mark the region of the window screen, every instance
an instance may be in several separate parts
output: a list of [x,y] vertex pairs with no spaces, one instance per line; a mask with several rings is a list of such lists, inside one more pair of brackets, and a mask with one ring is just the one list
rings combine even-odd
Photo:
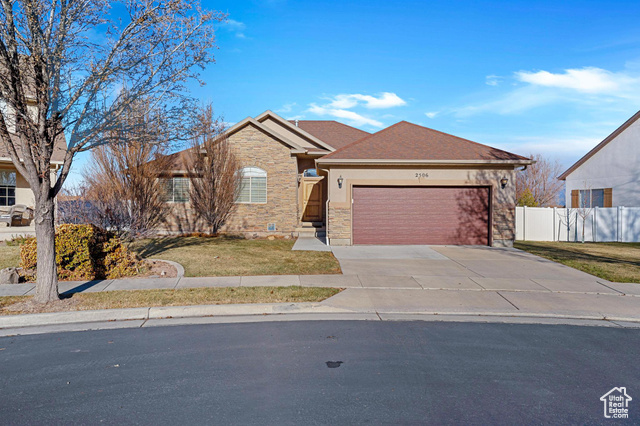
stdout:
[[9,171],[0,171],[0,206],[13,206],[15,203],[16,179],[16,173]]
[[267,172],[257,167],[246,167],[240,170],[242,177],[240,181],[240,189],[237,201],[239,203],[267,203]]

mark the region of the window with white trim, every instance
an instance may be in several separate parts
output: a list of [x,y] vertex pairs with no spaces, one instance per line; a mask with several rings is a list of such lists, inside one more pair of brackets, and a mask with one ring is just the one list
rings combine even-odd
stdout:
[[267,202],[267,172],[264,170],[257,167],[245,167],[238,171],[241,174],[239,194],[237,200],[238,203],[254,203],[258,204]]
[[171,178],[167,178],[163,179],[163,183],[165,191],[165,202],[171,202],[182,203],[190,201],[190,192],[189,194],[190,185],[189,178],[185,177],[175,177]]
[[15,203],[16,179],[16,173],[11,171],[0,171],[0,206],[13,206]]

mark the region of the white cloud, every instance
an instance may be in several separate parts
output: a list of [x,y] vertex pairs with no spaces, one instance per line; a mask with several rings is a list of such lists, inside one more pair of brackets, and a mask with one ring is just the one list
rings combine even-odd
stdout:
[[246,38],[246,35],[244,33],[246,29],[246,24],[242,22],[232,19],[228,19],[221,24],[230,31],[234,33],[238,38]]
[[629,86],[637,85],[640,81],[637,77],[632,77],[624,73],[616,73],[599,68],[591,67],[586,67],[579,69],[568,69],[561,73],[552,73],[544,70],[536,72],[520,71],[515,73],[516,79],[523,82],[536,86],[550,87],[573,90],[584,93],[613,95],[629,88]]
[[399,97],[397,94],[389,92],[383,92],[375,96],[359,94],[340,94],[330,99],[331,101],[329,106],[340,109],[349,109],[360,105],[370,109],[383,109],[397,107],[406,105],[406,101]]
[[542,90],[526,86],[515,89],[497,98],[464,106],[451,108],[449,111],[458,117],[464,118],[483,113],[492,113],[502,115],[508,115],[519,114],[529,110],[551,104],[560,101],[569,101],[572,99],[568,96],[563,96],[555,91],[551,90]]
[[564,136],[550,136],[512,137],[512,143],[517,143],[517,148],[522,155],[526,155],[530,153],[544,153],[553,154],[557,156],[562,156],[566,154],[575,155],[581,155],[587,152],[599,143],[602,140],[596,137]]
[[485,81],[486,84],[490,86],[497,86],[502,82],[503,78],[503,77],[495,75],[488,75],[490,76],[486,76]]
[[285,104],[279,109],[274,112],[283,113],[290,113],[293,109],[293,107],[297,105],[296,102],[292,102],[292,103]]
[[332,108],[330,103],[329,106],[319,106],[315,104],[311,104],[307,112],[322,116],[330,116],[347,120],[351,126],[364,126],[366,125],[379,128],[385,127],[381,122],[371,118],[366,117],[353,111],[341,108]]
[[[491,92],[493,97],[464,105],[444,109],[443,114],[451,114],[463,118],[485,113],[504,115],[517,115],[534,109],[556,105],[571,105],[576,108],[589,109],[594,111],[640,103],[640,70],[628,68],[618,73],[599,68],[585,67],[578,69],[568,69],[560,73],[552,73],[544,70],[535,72],[523,71],[516,72],[511,80],[512,85],[506,86],[499,95]],[[486,76],[488,85],[498,85],[502,80],[495,80],[496,76]]]
[[426,112],[425,114],[427,117],[432,119],[436,117],[439,113],[439,111],[434,111],[436,112]]

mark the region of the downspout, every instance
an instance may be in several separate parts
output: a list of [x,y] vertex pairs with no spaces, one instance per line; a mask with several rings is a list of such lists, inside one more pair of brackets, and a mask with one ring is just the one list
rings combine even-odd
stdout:
[[325,241],[327,246],[330,246],[329,231],[329,175],[329,169],[322,169],[317,166],[317,159],[316,161],[316,168],[323,171],[327,173],[326,185],[327,191],[327,199],[325,203],[325,218],[324,216],[325,224]]

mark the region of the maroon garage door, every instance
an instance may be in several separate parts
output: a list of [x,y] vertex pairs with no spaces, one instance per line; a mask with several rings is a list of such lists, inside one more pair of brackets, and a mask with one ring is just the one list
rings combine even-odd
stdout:
[[408,244],[489,245],[489,189],[485,187],[353,187],[353,244]]

